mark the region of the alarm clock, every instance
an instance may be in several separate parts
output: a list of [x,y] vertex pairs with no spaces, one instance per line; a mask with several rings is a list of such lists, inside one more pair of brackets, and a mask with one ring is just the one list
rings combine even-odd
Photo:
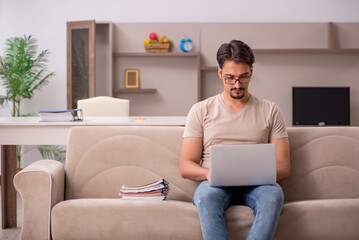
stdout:
[[192,50],[193,46],[192,44],[192,40],[190,38],[184,39],[186,38],[182,38],[181,41],[180,45],[180,49],[184,52],[188,52]]

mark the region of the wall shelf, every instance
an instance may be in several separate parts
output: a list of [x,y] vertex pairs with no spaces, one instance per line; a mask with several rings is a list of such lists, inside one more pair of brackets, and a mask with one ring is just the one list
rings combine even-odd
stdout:
[[150,88],[148,89],[134,88],[124,89],[117,88],[113,89],[113,91],[114,94],[127,93],[154,93],[158,91],[155,89]]
[[[201,53],[199,52],[161,52],[157,53],[137,52],[113,52],[113,57],[115,58],[130,57],[162,57],[185,58],[189,57],[190,58],[195,58],[197,63],[196,71],[197,73],[197,91],[196,95],[197,97],[197,101],[201,101]],[[114,94],[129,93],[144,93],[155,92],[158,90],[154,89],[148,90],[143,89],[139,89],[135,90],[123,89],[114,88],[113,91]]]
[[203,71],[217,71],[218,67],[212,66],[202,66],[201,69]]
[[[299,54],[300,53],[308,54],[306,53],[324,53],[322,54],[331,53],[351,53],[355,54],[359,53],[359,49],[357,48],[341,48],[343,49],[335,48],[322,48],[316,49],[312,48],[314,49],[253,49],[254,53],[257,54],[266,53],[270,54],[293,53]],[[217,71],[218,67],[216,66],[201,66],[201,71]]]
[[113,53],[114,57],[199,57],[201,53],[197,52],[190,52],[186,53],[182,52],[177,52],[159,53],[155,53],[137,52],[115,52]]
[[342,48],[344,49],[334,48],[329,48],[303,49],[297,48],[299,49],[253,49],[254,53],[359,53],[359,49],[349,49]]

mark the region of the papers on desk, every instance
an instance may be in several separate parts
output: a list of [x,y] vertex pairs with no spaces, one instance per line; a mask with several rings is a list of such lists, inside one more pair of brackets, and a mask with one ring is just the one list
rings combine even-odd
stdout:
[[169,190],[169,186],[167,181],[163,179],[162,179],[155,182],[148,184],[140,186],[129,186],[123,185],[121,188],[119,195],[125,200],[165,200],[167,196]]
[[63,122],[78,121],[82,121],[83,119],[82,109],[73,109],[73,110],[53,111],[39,111],[38,114],[40,118],[40,121],[49,122]]

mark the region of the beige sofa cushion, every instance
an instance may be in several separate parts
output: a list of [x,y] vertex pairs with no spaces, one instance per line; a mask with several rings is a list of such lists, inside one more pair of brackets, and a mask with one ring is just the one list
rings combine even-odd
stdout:
[[73,240],[108,239],[123,239],[140,240],[145,239],[149,240],[168,239],[201,239],[202,237],[200,225],[196,209],[192,203],[177,201],[136,201],[117,199],[75,199],[61,202],[53,208],[51,221],[52,229],[52,236],[54,240],[59,239]]
[[359,128],[347,127],[295,127],[288,128],[288,132],[290,141],[292,170],[290,178],[280,182],[285,194],[285,201],[292,201],[316,199],[334,199],[359,198]]
[[179,164],[183,127],[156,127],[126,126],[124,127],[76,127],[71,129],[69,137],[66,166],[66,199],[93,198],[118,198],[118,194],[122,185],[141,185],[164,178],[170,183],[170,190],[168,199],[192,202],[192,197],[196,188],[199,183],[184,179],[180,176],[179,169]]
[[326,200],[313,200],[292,202],[284,204],[279,220],[274,239],[307,240],[351,240],[358,239],[359,233],[358,225],[359,211],[359,199],[328,199]]

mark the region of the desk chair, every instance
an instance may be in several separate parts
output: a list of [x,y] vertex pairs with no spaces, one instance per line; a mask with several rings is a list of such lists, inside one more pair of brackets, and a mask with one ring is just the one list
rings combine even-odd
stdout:
[[129,100],[110,97],[104,96],[99,96],[97,97],[96,97],[80,100],[77,101],[77,107],[83,109],[83,114],[85,117],[88,116],[129,116]]

